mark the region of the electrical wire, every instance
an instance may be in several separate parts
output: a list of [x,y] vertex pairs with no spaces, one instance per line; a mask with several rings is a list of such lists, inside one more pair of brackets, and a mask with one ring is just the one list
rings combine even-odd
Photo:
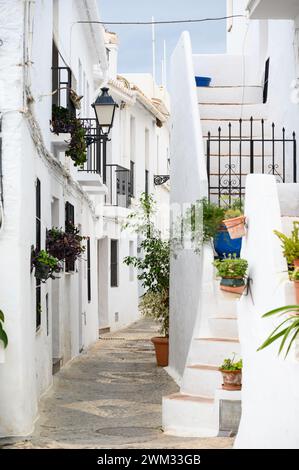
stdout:
[[195,23],[226,20],[232,18],[243,18],[247,16],[239,14],[240,15],[234,15],[219,17],[211,17],[196,19],[174,20],[147,21],[123,21],[125,22],[115,21],[78,21],[75,23],[82,24],[90,24],[113,25],[147,25],[170,24],[193,23]]

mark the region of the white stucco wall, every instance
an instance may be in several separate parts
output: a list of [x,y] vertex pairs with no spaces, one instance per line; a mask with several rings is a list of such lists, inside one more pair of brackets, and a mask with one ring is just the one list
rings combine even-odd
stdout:
[[[171,133],[171,209],[174,222],[185,204],[189,205],[207,194],[207,181],[202,136],[197,101],[191,45],[189,34],[184,31],[171,58],[171,85],[170,89],[172,104]],[[201,264],[199,256],[187,249],[179,252],[177,258],[171,258],[170,297],[170,367],[175,375],[182,375],[188,352],[199,303],[199,291],[197,287],[200,281]]]
[[[238,313],[239,332],[243,361],[242,416],[238,434],[235,443],[235,448],[267,448],[271,449],[299,447],[298,430],[298,422],[299,408],[297,396],[299,364],[293,349],[285,360],[277,355],[279,341],[257,353],[257,349],[282,319],[273,317],[263,320],[262,315],[271,309],[295,303],[293,284],[288,281],[287,268],[282,252],[279,239],[273,233],[274,229],[285,231],[283,215],[295,215],[296,208],[292,200],[295,193],[298,201],[298,188],[296,184],[291,189],[286,186],[285,190],[278,190],[274,177],[265,175],[249,175],[247,179],[245,207],[245,214],[248,219],[248,233],[242,245],[242,257],[249,261],[249,275],[252,279],[250,296],[243,296],[239,304]],[[280,206],[281,197],[283,212]]]

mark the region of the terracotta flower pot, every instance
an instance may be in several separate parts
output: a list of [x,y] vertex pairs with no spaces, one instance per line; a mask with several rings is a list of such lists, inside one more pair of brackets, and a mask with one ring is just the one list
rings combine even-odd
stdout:
[[243,237],[246,233],[245,228],[245,216],[240,216],[234,218],[223,220],[223,223],[226,227],[229,233],[231,239],[235,239]]
[[223,378],[223,380],[222,389],[227,390],[233,390],[231,391],[237,390],[241,390],[242,386],[242,371],[240,370],[227,370],[219,369],[222,374]]
[[245,288],[245,280],[242,278],[222,278],[220,284],[220,289],[224,291],[238,294],[242,294]]
[[169,348],[169,339],[166,337],[154,337],[150,339],[154,345],[155,349],[156,356],[157,366],[162,367],[164,367],[168,365]]
[[295,259],[293,262],[293,264],[295,268],[299,268],[299,259]]
[[299,306],[299,280],[295,280],[293,281],[295,288],[296,304],[298,304]]

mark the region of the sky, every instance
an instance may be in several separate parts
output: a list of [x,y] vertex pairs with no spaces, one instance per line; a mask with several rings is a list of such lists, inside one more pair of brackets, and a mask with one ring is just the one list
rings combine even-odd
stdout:
[[[100,13],[102,21],[150,21],[153,15],[155,20],[196,19],[205,17],[226,16],[226,0],[134,0],[99,0]],[[226,21],[221,21],[203,23],[170,25],[156,25],[156,58],[157,82],[161,82],[161,63],[163,56],[163,42],[166,41],[167,60],[169,65],[169,58],[182,32],[187,29],[190,33],[194,53],[220,53],[225,52]],[[107,25],[107,29],[118,33],[120,43],[118,69],[119,73],[140,72],[152,72],[152,45],[151,26],[145,25],[128,26],[124,25]]]

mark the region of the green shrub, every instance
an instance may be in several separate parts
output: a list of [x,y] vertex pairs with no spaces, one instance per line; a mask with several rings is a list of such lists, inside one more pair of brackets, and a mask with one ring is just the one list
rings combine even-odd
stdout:
[[299,222],[293,222],[293,227],[294,227],[291,233],[291,236],[289,237],[282,233],[276,230],[274,230],[274,232],[282,242],[283,254],[286,259],[288,264],[291,265],[295,259],[299,259]]
[[229,257],[222,260],[217,260],[213,263],[217,270],[217,276],[224,278],[244,278],[246,275],[248,264],[247,260],[239,258],[233,257]]
[[5,320],[4,314],[0,309],[0,341],[2,341],[4,345],[4,348],[6,348],[8,344],[8,339],[7,334],[4,329],[3,326],[3,324]]
[[227,371],[231,371],[242,370],[243,364],[241,358],[240,360],[235,362],[234,360],[235,358],[235,353],[232,358],[227,358],[225,359],[220,367],[221,370]]

